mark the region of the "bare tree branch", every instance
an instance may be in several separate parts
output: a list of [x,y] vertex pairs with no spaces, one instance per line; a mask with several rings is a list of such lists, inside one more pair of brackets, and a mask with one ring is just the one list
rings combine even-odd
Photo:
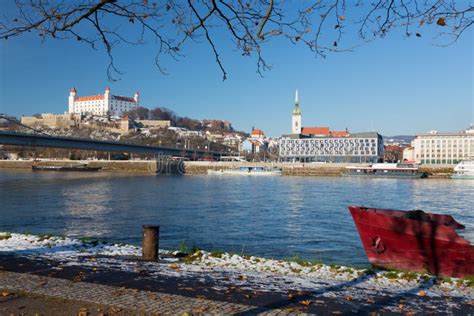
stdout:
[[218,66],[225,81],[227,74],[219,52],[226,48],[214,38],[215,34],[227,33],[241,55],[255,58],[257,71],[261,75],[270,68],[263,55],[267,43],[275,38],[284,38],[294,45],[304,44],[319,57],[324,57],[329,53],[351,51],[361,45],[387,35],[392,29],[403,28],[406,37],[414,33],[419,37],[428,28],[434,31],[435,46],[445,46],[454,44],[474,23],[474,7],[467,1],[441,0],[376,0],[372,2],[361,0],[317,0],[290,2],[279,0],[189,0],[185,1],[171,0],[129,0],[125,1],[111,0],[15,0],[16,7],[13,12],[5,13],[0,18],[0,38],[5,40],[35,31],[43,40],[47,38],[66,40],[77,40],[95,49],[103,47],[109,59],[107,70],[109,80],[114,80],[122,74],[114,63],[114,50],[121,45],[144,45],[153,40],[156,46],[155,64],[162,73],[167,74],[160,59],[164,54],[176,60],[180,58],[186,45],[190,45],[202,38],[211,48]]

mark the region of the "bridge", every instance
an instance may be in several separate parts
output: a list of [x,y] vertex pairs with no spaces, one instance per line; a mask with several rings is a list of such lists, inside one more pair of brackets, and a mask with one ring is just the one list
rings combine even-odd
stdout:
[[7,145],[57,148],[112,152],[119,152],[161,155],[185,157],[194,159],[206,157],[218,158],[228,153],[212,151],[197,150],[173,148],[157,146],[140,145],[114,141],[103,141],[88,139],[70,137],[50,136],[43,134],[24,133],[11,131],[0,131],[0,144]]

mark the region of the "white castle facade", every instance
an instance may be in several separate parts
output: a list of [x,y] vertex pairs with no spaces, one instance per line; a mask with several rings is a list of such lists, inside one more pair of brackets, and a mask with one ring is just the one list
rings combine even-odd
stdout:
[[91,114],[101,116],[109,115],[116,116],[120,116],[125,112],[136,109],[139,105],[139,93],[136,91],[133,97],[129,97],[113,95],[109,92],[111,88],[107,87],[103,95],[83,96],[78,96],[77,91],[74,87],[70,91],[68,113]]

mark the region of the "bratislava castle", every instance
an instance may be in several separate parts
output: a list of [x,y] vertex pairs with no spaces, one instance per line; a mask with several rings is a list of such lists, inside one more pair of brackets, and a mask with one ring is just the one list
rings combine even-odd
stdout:
[[119,116],[128,111],[136,109],[139,105],[139,93],[135,92],[134,96],[130,97],[113,95],[110,92],[110,88],[107,86],[103,95],[83,96],[78,96],[76,88],[70,89],[68,113],[92,114],[100,116],[107,115]]

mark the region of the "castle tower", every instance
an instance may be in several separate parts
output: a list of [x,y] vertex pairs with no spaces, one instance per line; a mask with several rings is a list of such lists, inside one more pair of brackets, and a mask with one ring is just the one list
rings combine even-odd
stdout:
[[112,113],[112,108],[111,101],[112,97],[110,93],[110,88],[108,85],[105,90],[104,97],[105,107],[105,111],[107,115]]
[[134,99],[137,104],[139,103],[139,93],[137,90],[134,95]]
[[71,88],[69,97],[68,108],[68,112],[71,113],[75,113],[75,111],[74,104],[76,99],[77,93],[77,92],[74,86],[73,88]]
[[295,103],[292,115],[292,134],[301,134],[301,112],[299,107],[298,90],[296,90],[295,99]]

